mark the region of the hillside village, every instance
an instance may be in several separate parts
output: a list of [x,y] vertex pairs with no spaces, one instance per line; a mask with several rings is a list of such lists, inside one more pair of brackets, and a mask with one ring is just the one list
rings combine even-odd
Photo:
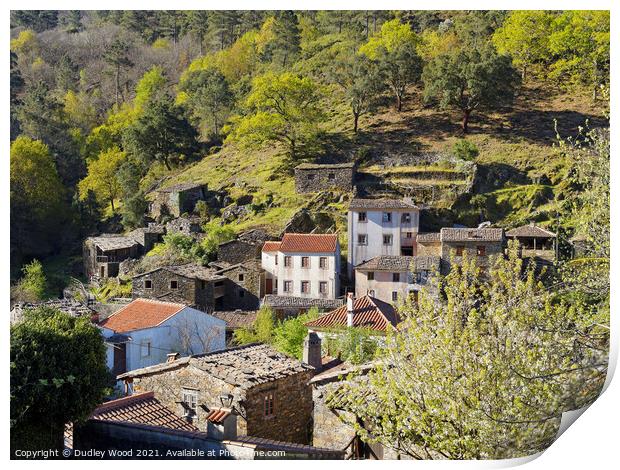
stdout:
[[[11,442],[13,457],[26,458],[47,445],[72,458],[366,459],[471,459],[521,457],[548,447],[557,433],[561,411],[583,407],[597,398],[607,371],[609,296],[609,17],[571,12],[254,12],[43,12],[16,12],[12,18],[11,273]],[[460,41],[496,62],[496,89],[472,108],[444,105],[445,95],[432,89],[442,74],[427,78]],[[584,51],[545,43],[550,52],[527,63],[511,47],[510,37],[533,23],[545,30],[532,33],[536,39],[574,29],[596,38],[594,52],[606,58],[583,73],[561,68],[566,53],[582,58]],[[59,112],[36,119],[39,104],[56,99]],[[90,57],[84,45],[101,36],[107,47]],[[81,54],[60,54],[72,43]],[[34,164],[33,185],[24,184]],[[52,64],[59,54],[66,66]],[[391,51],[391,40],[404,42]]]

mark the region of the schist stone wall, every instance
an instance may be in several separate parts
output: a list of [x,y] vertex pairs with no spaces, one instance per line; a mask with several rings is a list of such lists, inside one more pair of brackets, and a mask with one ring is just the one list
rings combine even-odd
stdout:
[[[308,382],[313,376],[314,370],[309,370],[258,385],[247,389],[227,383],[193,367],[183,367],[133,379],[134,392],[152,391],[164,405],[182,416],[183,408],[180,403],[184,389],[196,390],[198,394],[198,404],[210,408],[222,406],[220,397],[229,394],[233,396],[232,407],[240,412],[237,422],[237,435],[248,435],[270,439],[305,444],[309,443],[313,409],[312,392]],[[202,431],[207,430],[206,411],[198,405],[196,418],[193,423]],[[264,416],[265,397],[269,394],[274,397],[274,413],[270,416]]]
[[219,245],[217,252],[217,260],[232,264],[236,264],[251,260],[260,260],[261,256],[262,242],[254,242],[236,239]]
[[345,191],[352,191],[354,182],[355,168],[355,163],[347,163],[343,164],[304,164],[300,165],[295,168],[295,180],[296,192],[301,194],[305,193],[309,193],[332,189],[339,189]]
[[220,272],[220,274],[228,278],[225,282],[223,305],[228,309],[254,310],[259,308],[261,293],[261,286],[262,282],[261,269],[257,267],[247,267],[243,265],[237,265]]

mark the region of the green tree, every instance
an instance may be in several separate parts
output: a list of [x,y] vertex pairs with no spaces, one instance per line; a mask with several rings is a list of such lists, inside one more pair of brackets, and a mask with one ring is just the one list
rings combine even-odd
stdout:
[[95,407],[100,404],[109,391],[111,380],[106,365],[106,351],[101,334],[88,317],[77,318],[51,308],[40,308],[25,313],[23,321],[11,326],[10,339],[10,405],[11,447],[12,453],[16,450],[54,448],[62,450],[64,427],[66,423],[86,420]]
[[402,105],[406,92],[407,87],[418,82],[421,76],[423,63],[417,51],[420,40],[408,24],[402,24],[399,19],[386,22],[382,26],[380,32],[371,37],[369,41],[360,48],[360,53],[377,62],[385,74],[386,79],[396,98],[396,106],[398,111],[402,111]]
[[349,381],[329,399],[333,406],[353,412],[356,419],[352,424],[364,440],[377,442],[415,459],[493,459],[523,456],[544,450],[555,439],[562,412],[587,405],[597,398],[605,379],[609,335],[596,335],[591,326],[577,325],[574,321],[582,315],[579,309],[565,303],[536,280],[532,269],[524,270],[516,244],[511,244],[509,258],[498,257],[492,265],[487,277],[483,277],[474,259],[465,256],[461,267],[454,267],[446,278],[439,281],[445,295],[436,297],[423,290],[417,304],[405,306],[400,312],[405,318],[398,331],[388,336],[385,347],[379,354],[379,365],[369,374],[368,381]]
[[333,331],[331,335],[327,339],[327,349],[330,356],[338,357],[342,360],[352,364],[361,364],[366,363],[374,359],[378,348],[378,340],[375,331],[363,328],[347,328]]
[[25,265],[22,269],[23,276],[19,281],[16,287],[16,294],[14,297],[20,301],[25,302],[35,302],[44,299],[47,289],[47,280],[41,262],[35,259],[30,263]]
[[120,196],[121,188],[117,176],[118,169],[127,156],[117,146],[99,154],[97,159],[91,161],[88,165],[88,174],[78,185],[80,200],[86,200],[91,191],[95,194],[100,203],[104,201],[109,202],[112,212],[115,211],[114,201]]
[[204,55],[204,42],[208,31],[210,18],[209,17],[209,12],[204,10],[193,10],[187,12],[188,29],[197,39],[199,46],[200,57]]
[[235,236],[235,232],[231,227],[225,226],[221,226],[218,224],[210,223],[212,224],[207,224],[203,227],[206,233],[206,235],[201,239],[200,244],[205,254],[209,260],[213,261],[215,258],[219,244],[232,240]]
[[306,143],[314,138],[318,132],[318,124],[322,121],[324,114],[319,104],[320,96],[319,86],[311,79],[287,72],[280,74],[268,73],[254,79],[251,91],[245,103],[250,112],[236,122],[234,128],[226,140],[238,142],[244,146],[250,146],[267,142],[279,142],[286,145],[290,158],[296,158],[300,144]]
[[66,31],[71,34],[78,33],[84,29],[82,22],[82,15],[81,11],[77,10],[72,10],[68,12],[66,20]]
[[123,147],[130,154],[148,164],[154,160],[163,163],[169,171],[173,168],[170,163],[182,161],[194,155],[197,144],[197,135],[195,130],[184,116],[181,109],[173,103],[171,97],[163,96],[151,100],[145,105],[141,116],[127,128],[123,132]]
[[116,175],[121,189],[121,195],[123,204],[121,209],[122,223],[125,228],[131,229],[143,226],[145,213],[148,207],[148,203],[143,192],[140,188],[140,182],[145,173],[143,165],[130,158],[126,158],[119,168]]
[[289,356],[302,360],[303,354],[303,344],[308,332],[308,330],[304,323],[314,320],[319,317],[319,310],[315,307],[309,310],[305,313],[295,317],[288,318],[278,323],[273,330],[273,345],[275,349]]
[[511,103],[514,99],[515,89],[519,82],[519,77],[512,66],[508,57],[497,54],[491,45],[487,45],[476,48],[469,48],[456,50],[437,56],[424,69],[423,75],[424,89],[424,97],[427,102],[436,101],[441,109],[459,109],[463,114],[462,128],[464,133],[468,133],[468,126],[471,113],[477,110],[493,110]]
[[475,144],[465,139],[458,139],[454,144],[452,149],[453,153],[457,158],[467,161],[473,161],[479,154],[479,150]]
[[234,102],[234,96],[224,75],[215,68],[204,70],[200,70],[191,72],[185,77],[180,86],[180,90],[185,93],[187,97],[183,103],[191,110],[192,115],[205,127],[211,130],[216,139],[219,138],[219,132],[222,125],[227,117]]
[[285,10],[280,12],[276,17],[274,28],[275,37],[272,45],[274,58],[279,58],[281,62],[282,68],[294,62],[295,57],[300,53],[300,35],[299,22],[295,11]]
[[517,10],[509,13],[502,26],[495,31],[492,40],[499,53],[512,56],[514,65],[521,70],[522,81],[526,80],[528,70],[535,64],[541,64],[548,60],[549,50],[549,36],[551,32],[551,23],[554,16],[548,12],[540,10]]
[[109,46],[107,47],[103,57],[105,61],[113,68],[115,80],[115,101],[117,108],[120,103],[120,97],[122,92],[121,87],[121,74],[123,70],[132,67],[133,63],[129,57],[129,50],[130,48],[128,42],[121,38],[115,38]]
[[263,306],[258,312],[254,324],[250,327],[246,327],[234,331],[234,339],[235,343],[241,345],[259,342],[269,344],[273,343],[273,333],[275,325],[275,317],[273,312],[268,306]]

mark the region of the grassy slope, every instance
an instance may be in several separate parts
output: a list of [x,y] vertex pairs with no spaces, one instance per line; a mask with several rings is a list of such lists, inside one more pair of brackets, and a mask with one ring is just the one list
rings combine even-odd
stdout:
[[[481,152],[476,162],[481,176],[475,189],[484,200],[484,216],[494,222],[510,226],[533,219],[545,224],[551,221],[554,195],[561,190],[568,167],[553,144],[556,140],[554,118],[558,120],[558,130],[561,136],[575,135],[588,120],[593,127],[605,125],[600,104],[594,105],[587,93],[563,94],[540,86],[528,85],[522,91],[512,110],[489,114],[473,114],[468,139],[476,144]],[[401,158],[425,152],[448,152],[457,139],[462,137],[458,113],[443,112],[422,106],[418,93],[413,92],[401,113],[393,111],[389,98],[377,114],[361,117],[359,135],[352,134],[349,112],[341,103],[330,108],[330,119],[325,127],[327,134],[322,143],[321,154],[344,157],[354,155],[368,163],[364,171],[382,173],[395,183],[401,175],[423,170],[442,170],[438,167],[406,163],[399,164]],[[295,194],[292,166],[273,145],[251,151],[242,151],[225,145],[223,150],[202,160],[171,178],[167,184],[189,181],[208,183],[210,189],[226,188],[233,199],[249,194],[254,196],[254,204],[273,198],[267,209],[238,222],[234,227],[239,231],[254,227],[263,227],[274,232],[280,231],[288,219],[301,207],[308,203],[309,197]],[[473,208],[467,196],[454,204],[444,220],[473,224],[479,220],[481,208]],[[346,199],[328,207],[334,212],[346,209]],[[341,230],[345,228],[340,217],[336,226]],[[423,179],[417,182],[430,183],[434,181]]]

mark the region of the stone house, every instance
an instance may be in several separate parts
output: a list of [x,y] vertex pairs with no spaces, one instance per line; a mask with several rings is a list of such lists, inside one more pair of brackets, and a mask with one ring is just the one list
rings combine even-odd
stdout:
[[171,360],[165,363],[129,372],[118,377],[125,382],[127,389],[133,393],[152,391],[164,405],[191,420],[193,425],[202,431],[207,431],[211,410],[225,407],[237,416],[237,435],[250,435],[260,438],[281,440],[301,444],[309,444],[312,424],[312,393],[308,382],[314,374],[314,368],[278,352],[264,344],[252,344],[216,352]]
[[420,255],[412,257],[404,256],[389,256],[378,256],[355,267],[355,291],[358,296],[367,295],[389,303],[396,303],[411,295],[416,301],[418,292],[427,285],[430,278],[434,273],[439,273],[440,267],[440,256],[426,256]]
[[83,252],[84,270],[85,274],[89,279],[94,277],[105,278],[118,276],[119,270],[119,264],[126,259],[133,259],[139,257],[142,252],[142,247],[138,241],[133,237],[114,234],[103,234],[96,237],[90,237],[85,240],[83,246]]
[[539,265],[546,265],[551,264],[556,260],[557,246],[557,235],[553,232],[546,230],[532,223],[506,231],[506,239],[516,240],[519,244],[519,252],[521,257],[525,259],[531,259]]
[[198,233],[202,233],[203,231],[200,218],[195,216],[188,217],[179,217],[169,221],[166,224],[166,229],[167,233],[181,233],[185,235],[193,236]]
[[166,232],[166,228],[160,224],[151,223],[146,227],[138,228],[128,233],[128,236],[136,240],[141,247],[141,254],[146,254],[153,248],[156,243],[162,242],[163,236]]
[[345,191],[352,191],[355,177],[355,163],[325,164],[317,164],[305,163],[295,167],[295,184],[296,192],[302,194],[334,189]]
[[80,317],[84,316],[90,318],[92,322],[97,322],[99,318],[98,313],[91,307],[91,303],[85,304],[76,300],[62,298],[64,299],[55,299],[31,303],[27,303],[23,302],[14,304],[11,309],[10,314],[10,323],[13,324],[20,322],[23,318],[25,311],[41,308],[50,308],[59,310],[73,317]]
[[128,370],[150,366],[165,361],[169,352],[176,352],[184,355],[215,351],[225,347],[225,322],[206,313],[183,304],[164,302],[148,299],[136,299],[99,323],[107,348],[107,366],[116,376]]
[[262,251],[262,266],[265,271],[265,294],[274,294],[280,296],[287,296],[334,299],[340,296],[340,247],[337,234],[309,234],[285,233],[281,242],[265,242]]
[[217,254],[217,263],[237,264],[252,260],[261,260],[261,252],[263,245],[266,241],[275,239],[263,230],[255,229],[239,234],[236,239],[225,242],[218,245]]
[[401,200],[393,199],[364,199],[356,198],[351,201],[348,213],[348,233],[347,271],[349,279],[353,278],[354,270],[356,266],[377,256],[385,255],[398,256],[413,256],[417,255],[416,237],[419,226],[419,216],[420,208],[407,198]]
[[155,457],[166,458],[169,451],[182,458],[249,460],[260,458],[261,453],[278,451],[278,457],[270,458],[303,459],[343,459],[343,453],[334,450],[234,434],[237,417],[226,408],[214,408],[210,410],[207,432],[202,432],[190,422],[163,404],[153,392],[144,392],[114,400],[99,405],[90,416],[86,423],[75,427],[71,441],[67,446],[75,450],[101,450],[108,459],[110,450],[125,451],[140,449],[148,449]]
[[207,190],[207,186],[203,184],[191,183],[181,183],[170,187],[158,189],[155,193],[154,198],[150,205],[149,212],[152,218],[159,220],[163,217],[170,216],[174,218],[178,218],[184,213],[191,213],[194,209],[197,202],[206,200]]
[[484,228],[442,228],[438,234],[420,234],[417,238],[417,244],[420,252],[426,255],[439,256],[441,260],[441,274],[447,274],[450,270],[451,262],[459,263],[465,253],[474,258],[480,267],[484,270],[488,268],[494,256],[503,256],[504,232],[502,228]]
[[133,299],[140,298],[172,300],[194,306],[203,311],[210,311],[224,307],[225,285],[227,278],[219,273],[214,269],[189,263],[191,264],[161,267],[148,272],[136,275],[132,279],[132,295]]
[[222,308],[231,309],[254,310],[259,308],[261,299],[264,293],[264,288],[265,278],[264,271],[257,260],[253,260],[227,266],[217,271],[217,275],[226,278],[224,285],[224,295],[221,303]]

